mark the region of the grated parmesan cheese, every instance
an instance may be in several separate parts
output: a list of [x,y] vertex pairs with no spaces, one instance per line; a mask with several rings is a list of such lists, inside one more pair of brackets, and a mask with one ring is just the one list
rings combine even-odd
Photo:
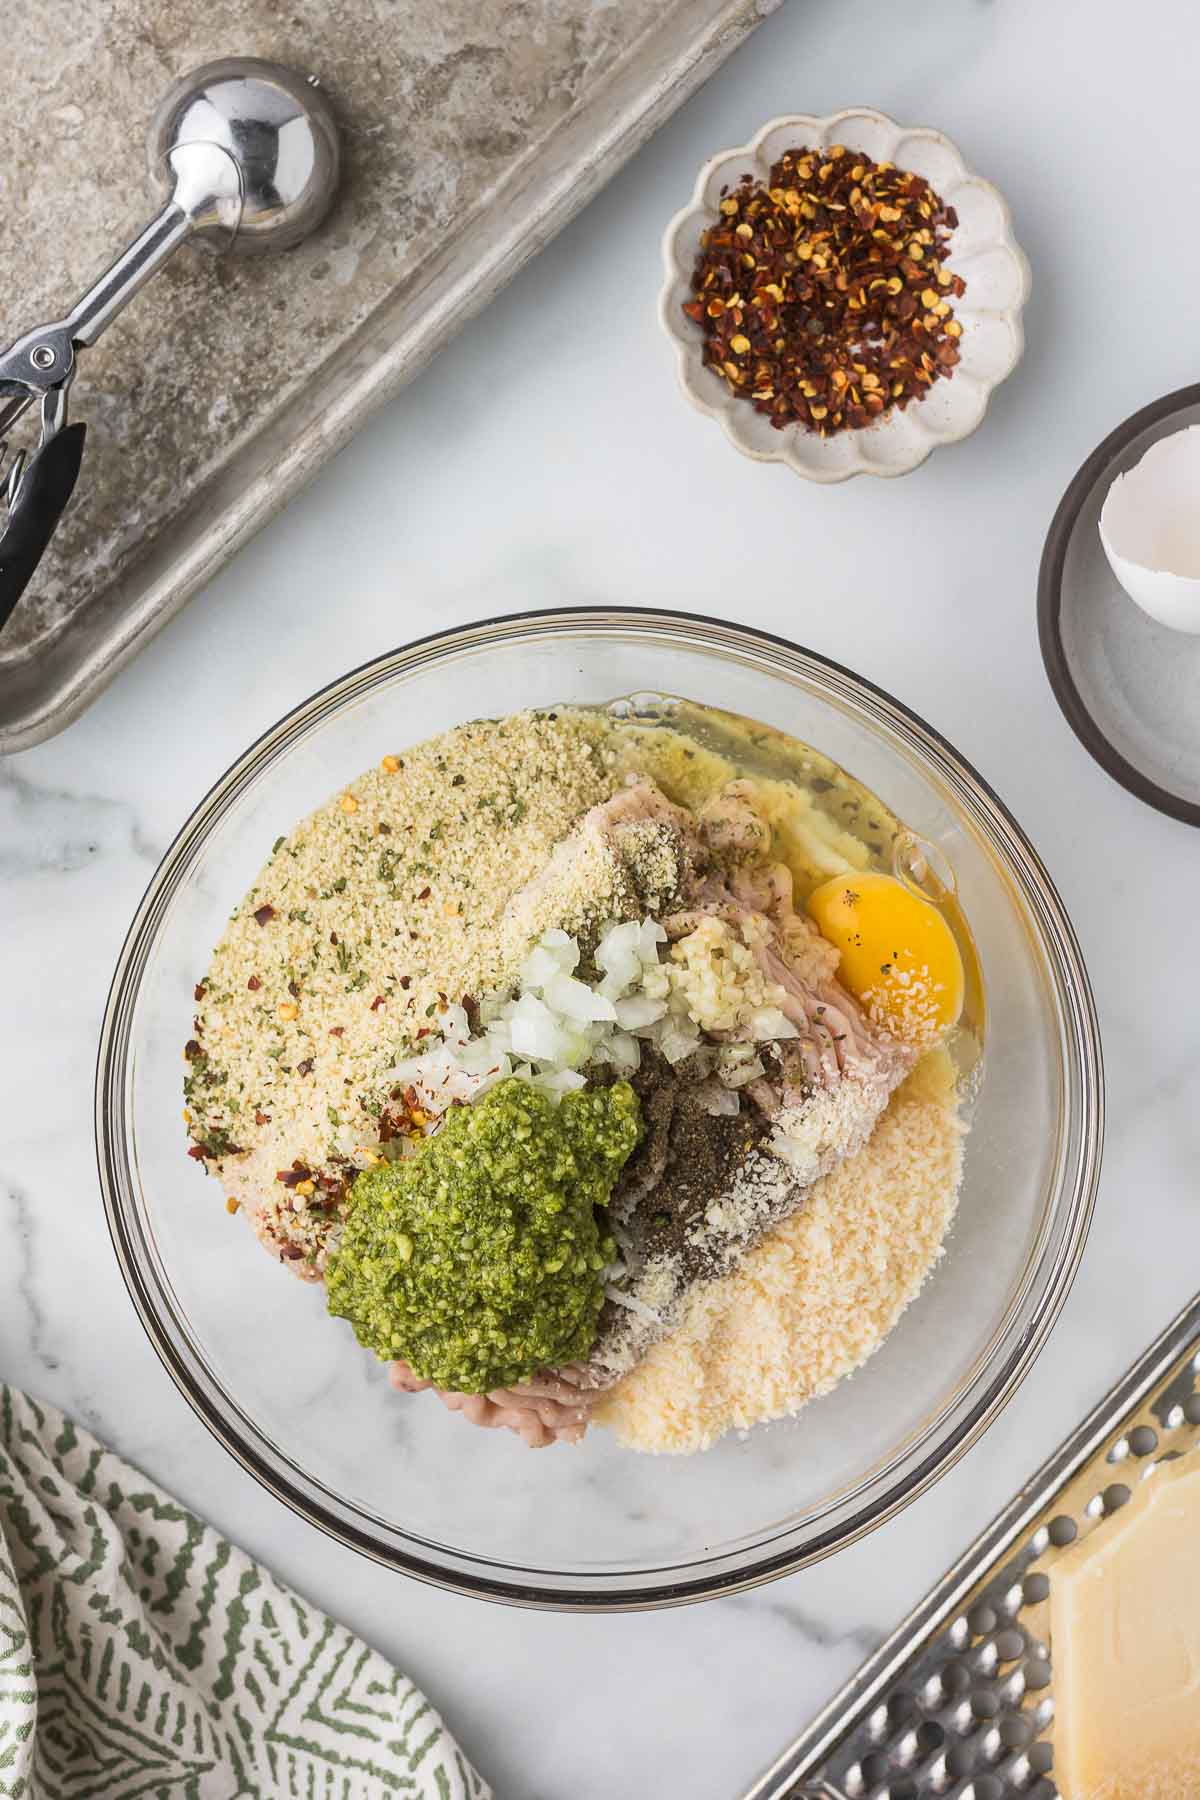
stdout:
[[889,968],[889,982],[886,988],[868,988],[858,997],[872,1023],[880,1029],[892,1031],[906,1043],[927,1046],[938,1041],[945,1029],[943,1010],[946,990],[945,984],[934,979],[926,964],[914,969]]

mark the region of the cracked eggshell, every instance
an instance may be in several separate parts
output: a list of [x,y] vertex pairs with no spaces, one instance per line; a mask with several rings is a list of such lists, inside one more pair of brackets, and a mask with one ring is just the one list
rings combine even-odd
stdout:
[[1113,481],[1100,514],[1099,531],[1106,557],[1119,583],[1132,600],[1152,618],[1173,629],[1200,635],[1200,426],[1192,426],[1164,438],[1152,445],[1133,468]]

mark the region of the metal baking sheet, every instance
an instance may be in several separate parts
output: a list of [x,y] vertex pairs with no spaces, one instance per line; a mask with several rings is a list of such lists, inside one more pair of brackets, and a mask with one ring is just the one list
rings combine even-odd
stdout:
[[1054,1557],[1126,1502],[1135,1486],[1165,1461],[1200,1447],[1200,1296],[1196,1297],[899,1628],[743,1798],[749,1800],[1052,1800],[1058,1791],[1053,1781],[1054,1679],[1048,1596]]
[[59,731],[262,523],[583,205],[779,0],[363,0],[64,0],[30,0],[20,10],[20,50],[6,59],[0,120],[0,264],[5,270],[0,342],[65,309],[149,215],[142,138],[158,97],[175,76],[214,56],[236,53],[278,58],[320,78],[343,124],[346,176],[337,211],[317,237],[281,259],[213,261],[184,250],[82,360],[72,408],[91,427],[79,493],[38,576],[0,638],[0,750],[18,749]]

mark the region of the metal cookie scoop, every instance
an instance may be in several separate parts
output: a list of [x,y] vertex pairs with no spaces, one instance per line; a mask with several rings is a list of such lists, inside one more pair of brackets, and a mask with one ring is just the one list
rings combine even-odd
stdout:
[[227,58],[204,65],[178,80],[164,97],[150,126],[148,152],[152,176],[168,196],[160,211],[63,319],[40,325],[0,352],[0,475],[8,431],[33,403],[41,403],[41,441],[32,458],[17,452],[0,489],[9,513],[0,537],[0,630],[29,582],[73,492],[82,456],[85,425],[67,425],[67,393],[77,367],[77,350],[93,345],[117,314],[186,239],[196,238],[218,253],[253,254],[293,247],[327,215],[337,189],[340,159],[338,131],[329,101],[315,85],[280,64],[252,58]]

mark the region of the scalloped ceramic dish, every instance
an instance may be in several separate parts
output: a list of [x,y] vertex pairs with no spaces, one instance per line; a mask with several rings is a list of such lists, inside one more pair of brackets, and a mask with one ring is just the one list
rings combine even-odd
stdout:
[[[934,130],[903,127],[883,114],[867,109],[848,109],[829,116],[787,115],[768,122],[750,143],[715,155],[701,168],[691,203],[670,222],[663,239],[666,279],[659,306],[663,328],[675,345],[681,386],[697,409],[718,420],[736,449],[756,460],[781,462],[806,479],[832,484],[862,473],[894,478],[919,466],[935,448],[965,439],[981,423],[992,390],[1012,372],[1023,351],[1022,311],[1031,287],[1028,261],[1014,239],[1008,206],[993,185],[971,174],[953,143]],[[951,380],[937,381],[924,399],[865,428],[823,438],[794,424],[778,430],[702,363],[703,334],[682,314],[703,231],[715,220],[721,191],[750,171],[764,179],[782,152],[803,143],[822,148],[836,144],[924,176],[959,216],[947,265],[967,282],[967,293],[954,309],[963,326],[962,358]]]

